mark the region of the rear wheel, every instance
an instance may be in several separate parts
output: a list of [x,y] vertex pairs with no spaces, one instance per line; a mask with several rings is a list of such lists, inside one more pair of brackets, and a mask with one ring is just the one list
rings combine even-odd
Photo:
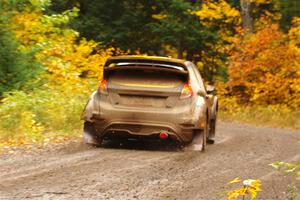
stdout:
[[208,144],[214,144],[215,142],[215,137],[216,123],[216,119],[212,119],[214,120],[211,120],[210,125],[209,132],[208,141],[207,139]]
[[91,122],[86,121],[85,123],[84,121],[84,126],[83,130],[84,128],[83,137],[84,143],[88,144],[89,145],[96,146],[100,146],[102,143],[103,139],[97,136],[97,132],[93,123]]
[[208,119],[206,119],[205,127],[203,131],[202,132],[203,143],[203,147],[202,151],[205,151],[206,146],[209,132],[209,128]]

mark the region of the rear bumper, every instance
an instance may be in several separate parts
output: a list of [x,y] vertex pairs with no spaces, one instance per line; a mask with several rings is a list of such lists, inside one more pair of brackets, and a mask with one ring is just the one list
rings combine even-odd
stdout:
[[151,122],[125,121],[115,120],[111,121],[103,120],[95,120],[94,122],[97,133],[102,137],[111,136],[123,133],[126,135],[139,136],[149,136],[158,137],[159,133],[164,132],[168,133],[170,138],[181,142],[187,142],[191,141],[193,137],[193,133],[194,127],[188,128],[183,127],[173,124],[163,123]]
[[199,106],[193,108],[192,103],[181,106],[177,106],[173,108],[146,108],[125,107],[113,105],[107,101],[101,101],[94,98],[91,98],[87,105],[82,118],[86,121],[90,121],[94,123],[98,135],[102,137],[115,134],[124,133],[124,135],[141,136],[153,136],[157,135],[161,132],[167,132],[170,137],[181,142],[190,142],[193,137],[193,130],[197,129],[201,129],[201,121],[205,121],[205,111],[203,107]]

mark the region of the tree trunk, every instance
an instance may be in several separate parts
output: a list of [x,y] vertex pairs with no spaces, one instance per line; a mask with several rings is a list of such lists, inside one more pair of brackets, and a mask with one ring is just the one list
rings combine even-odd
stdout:
[[183,39],[182,41],[181,36],[178,41],[177,53],[179,53],[177,55],[178,59],[183,59],[183,51],[184,53],[183,44]]
[[251,14],[251,1],[249,0],[240,0],[241,9],[242,21],[243,28],[247,30],[248,32],[253,33],[253,20]]
[[179,43],[178,50],[178,57],[177,55],[178,59],[183,59],[183,49],[181,43]]

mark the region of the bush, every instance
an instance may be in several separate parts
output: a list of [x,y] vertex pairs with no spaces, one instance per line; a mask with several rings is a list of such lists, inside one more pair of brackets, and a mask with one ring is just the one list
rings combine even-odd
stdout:
[[296,129],[300,129],[300,111],[292,108],[287,105],[281,104],[271,105],[243,104],[239,103],[238,97],[231,95],[226,88],[225,84],[220,83],[216,84],[218,90],[219,106],[219,115],[222,120],[227,121],[238,121],[260,125],[265,125],[273,127],[286,128]]
[[[22,89],[27,82],[33,78],[40,72],[41,66],[34,58],[34,54],[33,50],[25,52],[20,51],[20,45],[14,36],[11,30],[7,26],[8,21],[9,23],[9,18],[7,17],[0,16],[0,77],[0,96],[4,92],[12,90]],[[1,8],[0,9],[1,16],[2,15]]]
[[[45,87],[37,89],[30,93],[26,93],[22,91],[11,92],[5,96],[0,107],[0,114],[3,118],[0,122],[0,140],[3,144],[8,143],[17,145],[20,144],[24,144],[39,143],[45,140],[54,139],[61,136],[76,136],[80,133],[81,127],[80,115],[88,97],[87,93],[90,93],[92,87],[86,87],[87,89],[85,93],[74,92],[73,87],[65,88],[63,92],[57,88],[49,88]],[[92,82],[95,88],[97,82]]]
[[246,36],[238,41],[235,52],[232,53],[230,66],[229,67],[229,85],[231,94],[237,97],[239,103],[260,105],[264,106],[273,105],[286,105],[291,108],[298,109],[300,106],[300,89],[299,84],[300,76],[299,72],[300,70],[299,66],[300,58],[299,49],[294,45],[292,45],[292,39],[288,40],[285,34],[278,29],[278,25],[277,24],[266,27],[254,34]]

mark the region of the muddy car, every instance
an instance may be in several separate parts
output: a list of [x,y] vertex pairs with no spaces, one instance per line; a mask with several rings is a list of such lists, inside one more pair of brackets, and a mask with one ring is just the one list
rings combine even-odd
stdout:
[[217,97],[213,94],[215,89],[211,86],[205,87],[203,80],[196,66],[191,62],[182,60],[163,57],[143,56],[119,56],[109,58],[106,62],[104,67],[103,78],[98,89],[90,97],[82,114],[82,118],[84,121],[84,140],[87,144],[100,145],[105,139],[124,138],[132,139],[147,138],[154,138],[160,140],[167,140],[179,142],[184,145],[189,144],[196,150],[203,151],[207,143],[214,143],[218,104]]

